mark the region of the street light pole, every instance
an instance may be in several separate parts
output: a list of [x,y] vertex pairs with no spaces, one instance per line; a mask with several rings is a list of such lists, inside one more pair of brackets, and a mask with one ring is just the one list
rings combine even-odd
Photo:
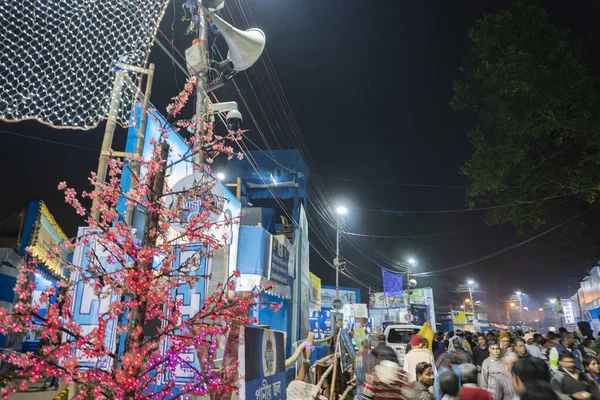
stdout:
[[522,311],[522,308],[523,310],[521,295],[522,297],[523,293],[519,291],[517,293],[516,291],[517,298],[518,296],[519,305]]
[[340,262],[340,243],[341,235],[342,221],[343,215],[348,212],[347,208],[342,206],[338,206],[336,210],[338,216],[337,220],[336,239],[336,256],[334,260],[334,265],[336,272],[336,297],[334,300],[334,308],[341,309],[342,305],[339,296],[339,272],[341,263]]
[[336,256],[334,262],[334,263],[336,270],[336,299],[339,299],[339,264],[340,251],[341,219],[341,215],[338,215],[337,223],[336,244]]
[[471,304],[472,312],[475,313],[475,304],[473,299],[472,286],[475,283],[471,280],[469,280],[468,283],[469,292]]

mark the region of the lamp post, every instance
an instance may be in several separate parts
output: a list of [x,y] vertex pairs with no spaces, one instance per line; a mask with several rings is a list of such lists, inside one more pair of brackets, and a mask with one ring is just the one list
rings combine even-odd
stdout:
[[336,244],[336,256],[334,260],[334,264],[336,272],[336,297],[333,303],[334,308],[338,309],[342,309],[342,303],[339,297],[339,281],[340,257],[340,247],[341,229],[343,216],[348,212],[348,208],[341,206],[337,206],[336,210],[338,218],[337,219]]
[[520,291],[517,291],[516,293],[519,303],[520,308],[523,309],[522,302],[522,298],[521,296],[525,294]]

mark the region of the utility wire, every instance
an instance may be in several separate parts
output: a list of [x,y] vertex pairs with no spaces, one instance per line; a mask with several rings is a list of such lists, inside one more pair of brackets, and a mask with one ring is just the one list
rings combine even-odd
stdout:
[[490,227],[490,225],[485,225],[477,227],[460,230],[446,232],[430,234],[412,235],[401,235],[397,236],[387,235],[379,235],[363,234],[354,232],[350,232],[344,231],[343,234],[351,236],[363,237],[368,238],[391,239],[401,239],[420,238],[437,237],[450,235],[462,233]]
[[437,270],[418,273],[414,273],[415,276],[422,276],[424,277],[445,272],[451,271],[475,264],[502,254],[535,240],[575,220],[598,207],[600,205],[596,205],[583,212],[553,227],[534,236],[506,248],[487,255],[474,260],[470,261],[450,267]]
[[479,207],[463,209],[437,210],[427,210],[423,211],[413,210],[393,210],[361,208],[357,208],[357,210],[388,213],[405,214],[431,214],[454,213],[459,213],[481,211],[504,208],[513,207],[541,202],[573,195],[595,189],[585,189],[573,192],[532,200],[526,200],[514,203],[501,205],[483,207]]
[[98,148],[94,148],[82,146],[77,145],[69,143],[53,140],[39,137],[27,135],[14,132],[0,129],[0,134],[4,134],[14,136],[30,139],[63,146],[89,151],[98,152],[101,150]]
[[483,189],[527,189],[527,188],[556,190],[557,189],[562,189],[558,187],[550,187],[516,186],[484,186],[462,185],[434,184],[405,183],[401,182],[380,181],[360,179],[325,176],[324,179],[341,181],[363,183],[394,186],[412,187],[433,188],[445,188],[468,189],[478,188]]

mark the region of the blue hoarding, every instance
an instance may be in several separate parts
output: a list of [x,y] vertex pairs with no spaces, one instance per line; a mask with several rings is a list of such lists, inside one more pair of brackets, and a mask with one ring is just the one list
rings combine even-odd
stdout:
[[285,349],[284,333],[266,329],[246,327],[245,330],[245,338],[243,368],[245,383],[245,400],[282,400],[286,399]]
[[268,279],[274,282],[287,286],[288,284],[289,266],[291,254],[291,245],[287,239],[282,235],[272,236],[272,248],[270,269]]

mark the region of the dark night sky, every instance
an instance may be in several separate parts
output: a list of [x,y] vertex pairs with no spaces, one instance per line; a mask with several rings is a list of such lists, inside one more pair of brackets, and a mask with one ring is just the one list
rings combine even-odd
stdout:
[[[452,82],[460,77],[458,66],[470,47],[466,34],[478,17],[508,5],[508,1],[439,1],[269,0],[247,0],[257,24],[267,35],[267,49],[307,146],[333,199],[347,204],[351,211],[347,218],[352,229],[365,233],[384,235],[421,235],[478,228],[457,234],[407,240],[364,239],[396,259],[412,254],[420,260],[419,270],[435,270],[475,259],[523,240],[512,227],[485,227],[482,212],[443,214],[387,214],[363,209],[426,210],[465,209],[465,192],[463,188],[433,188],[385,185],[343,181],[334,178],[436,185],[467,185],[457,172],[471,154],[466,136],[471,122],[470,117],[451,111],[447,104],[452,96]],[[1,218],[26,207],[29,200],[44,199],[68,234],[74,235],[80,222],[64,203],[56,188],[57,182],[65,180],[80,191],[86,187],[86,176],[97,167],[98,152],[61,146],[0,133],[0,148],[4,149],[0,165],[4,173]],[[576,265],[567,273],[558,260],[563,256],[551,234],[543,240],[523,246],[493,259],[432,278],[420,279],[420,284],[434,285],[438,306],[459,298],[444,289],[466,281],[467,276],[479,282],[481,290],[497,291],[499,297],[507,298],[509,291],[519,289],[531,294],[535,303],[549,297],[569,294],[567,274],[582,272],[587,265]],[[571,2],[554,1],[545,3],[553,22],[571,29],[576,36],[594,28],[600,7],[596,2]],[[103,128],[87,132],[55,131],[33,122],[0,125],[0,129],[64,142],[99,150]],[[170,98],[178,92],[173,66],[160,48],[154,47],[151,58],[158,70],[152,101],[162,110]],[[236,80],[272,146],[275,142],[242,73]],[[378,276],[380,270],[343,241],[343,254],[360,267]],[[334,283],[332,271],[313,252],[310,267],[328,283]],[[177,0],[162,22],[161,29],[170,36],[174,7],[180,21],[182,1]],[[193,37],[183,35],[184,25],[178,21],[175,25],[176,44],[183,53]],[[220,100],[241,100],[230,84],[217,92]],[[373,277],[352,267],[350,271],[367,284],[377,284]],[[261,144],[261,139],[252,123],[246,118],[251,140]],[[237,0],[229,0],[235,12],[239,13]],[[122,143],[124,132],[119,132],[115,144]],[[249,70],[248,77],[256,80],[256,71]],[[482,295],[484,302],[491,300],[492,293]],[[274,128],[280,140],[287,134]],[[357,286],[344,278],[342,285]],[[177,73],[179,87],[185,78]],[[571,278],[570,284],[576,288],[576,279]]]

